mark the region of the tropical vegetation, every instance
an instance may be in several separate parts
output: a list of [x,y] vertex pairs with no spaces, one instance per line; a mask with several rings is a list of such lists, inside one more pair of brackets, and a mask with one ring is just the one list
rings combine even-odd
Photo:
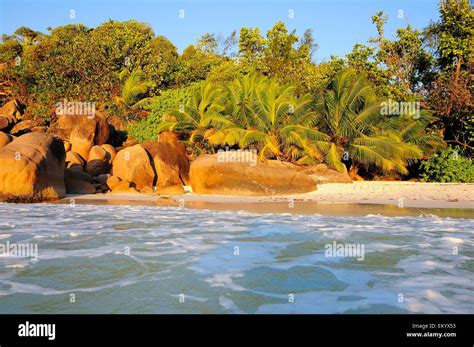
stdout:
[[467,158],[460,156],[458,148],[447,148],[441,152],[433,155],[429,160],[422,162],[420,170],[422,180],[430,182],[457,182],[474,183],[474,164],[472,159]]

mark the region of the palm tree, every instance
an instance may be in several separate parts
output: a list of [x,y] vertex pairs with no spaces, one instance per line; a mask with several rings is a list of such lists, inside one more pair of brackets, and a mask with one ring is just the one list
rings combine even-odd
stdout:
[[417,146],[422,150],[424,160],[439,150],[446,147],[446,144],[441,137],[426,130],[430,124],[436,120],[431,111],[425,110],[421,110],[419,117],[415,118],[409,115],[390,118],[387,124],[389,128],[392,132],[396,132],[400,138],[402,140],[407,143],[413,144]]
[[146,75],[140,70],[134,70],[130,73],[128,69],[123,69],[119,75],[119,79],[123,84],[121,96],[115,96],[115,102],[122,110],[127,111],[140,108],[147,104],[152,98],[145,98],[150,89],[154,86],[154,83],[146,79]]
[[268,81],[263,75],[251,74],[253,75],[246,75],[240,78],[235,79],[235,80],[227,85],[226,90],[227,101],[226,114],[230,115],[234,122],[244,128],[246,128],[251,125],[251,120],[254,115],[253,105],[256,96],[256,92],[259,88],[263,88]]
[[317,126],[323,132],[329,135],[330,139],[324,156],[324,160],[328,166],[341,172],[348,171],[342,160],[345,156],[351,164],[350,169],[352,176],[356,176],[359,165],[373,165],[386,172],[395,171],[404,174],[408,173],[406,166],[413,161],[422,158],[423,152],[412,137],[409,141],[410,135],[415,137],[416,133],[405,134],[397,133],[397,129],[390,126],[389,118],[380,113],[381,108],[372,88],[363,76],[357,75],[352,69],[345,69],[340,71],[336,77],[330,84],[327,90],[321,92],[316,99],[316,108],[318,115]]
[[231,123],[235,126],[227,127],[210,138],[217,144],[227,144],[231,146],[238,145],[242,148],[253,146],[258,149],[260,159],[275,158],[282,160],[304,162],[313,161],[321,158],[321,143],[324,144],[329,138],[314,128],[316,117],[315,112],[311,110],[312,99],[310,95],[305,95],[299,98],[295,96],[295,87],[280,84],[275,80],[259,76],[246,76],[236,80],[227,87],[228,102],[225,113],[231,117]]
[[195,153],[199,154],[205,151],[213,151],[213,148],[209,146],[207,142],[212,143],[209,139],[218,131],[227,127],[233,126],[233,123],[221,113],[225,110],[224,103],[224,97],[222,89],[207,81],[195,92],[186,105],[178,109],[171,110],[168,115],[164,115],[157,127],[157,132],[160,133],[166,131],[176,131],[188,138],[187,143],[194,145]]

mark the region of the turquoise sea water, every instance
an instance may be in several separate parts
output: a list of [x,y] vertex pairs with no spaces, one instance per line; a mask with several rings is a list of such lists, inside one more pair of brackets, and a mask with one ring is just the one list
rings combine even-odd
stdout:
[[[0,254],[0,313],[474,313],[474,219],[438,217],[434,215],[389,217],[379,215],[347,216],[273,214],[257,214],[246,212],[199,210],[149,206],[110,206],[35,204],[0,204],[0,245],[26,244],[38,247],[37,260]],[[335,243],[364,245],[364,260],[353,257],[327,257],[326,248]]]

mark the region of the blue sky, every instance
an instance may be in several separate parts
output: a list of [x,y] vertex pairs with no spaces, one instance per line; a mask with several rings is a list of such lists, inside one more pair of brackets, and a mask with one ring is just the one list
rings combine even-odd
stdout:
[[[207,32],[225,35],[243,26],[251,27],[258,26],[264,33],[278,20],[284,21],[289,29],[297,29],[297,34],[302,34],[306,28],[312,28],[319,47],[314,56],[315,61],[327,60],[330,55],[343,55],[349,52],[357,41],[363,43],[369,38],[376,35],[376,30],[371,21],[371,17],[377,10],[382,10],[388,14],[390,18],[386,28],[387,35],[394,35],[396,28],[409,24],[420,29],[438,19],[438,0],[241,0],[94,0],[0,0],[0,33],[11,34],[17,27],[26,26],[46,33],[48,26],[54,27],[70,23],[82,23],[92,28],[109,19],[120,20],[134,19],[152,24],[155,34],[166,36],[182,51],[186,46],[195,42],[203,32]],[[75,19],[70,19],[70,10],[75,10]],[[184,18],[179,18],[179,10],[184,10]],[[294,13],[294,18],[290,18],[290,13]],[[399,14],[403,14],[403,18],[398,18]]]

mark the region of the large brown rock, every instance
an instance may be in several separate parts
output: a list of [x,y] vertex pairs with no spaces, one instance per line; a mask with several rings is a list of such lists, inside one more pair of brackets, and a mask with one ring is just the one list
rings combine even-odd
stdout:
[[115,158],[115,157],[117,153],[116,149],[111,145],[109,144],[104,144],[100,146],[110,155],[110,163],[112,163]]
[[111,190],[118,184],[122,181],[121,180],[119,177],[115,176],[109,176],[111,177],[107,177],[106,184]]
[[292,168],[278,167],[259,162],[255,166],[249,163],[227,162],[219,162],[216,155],[201,155],[190,165],[190,182],[194,192],[200,194],[214,194],[229,195],[252,196],[261,196],[305,193],[316,190],[316,183],[307,176]]
[[130,194],[134,194],[139,193],[137,189],[135,188],[135,184],[130,182],[126,180],[121,180],[119,177],[115,176],[111,176],[107,179],[106,184],[106,188],[109,188],[111,194],[119,194],[123,193]]
[[155,193],[162,195],[181,195],[185,193],[184,189],[182,185],[173,185],[175,186],[157,187],[156,188]]
[[64,173],[65,153],[63,143],[58,139],[50,135],[43,133],[28,133],[17,138],[0,150],[0,194],[5,198],[14,198],[23,199],[28,201],[49,200],[57,199],[63,197],[65,193]]
[[102,184],[106,184],[109,179],[109,178],[113,177],[109,174],[102,174],[95,177],[94,176],[94,180]]
[[69,138],[71,145],[71,151],[78,153],[83,159],[87,161],[89,153],[91,149],[94,145],[94,133],[88,130],[90,129],[77,127],[73,129]]
[[266,163],[270,166],[284,168],[296,169],[294,170],[300,171],[308,167],[305,165],[297,165],[293,163],[277,160],[267,160]]
[[13,140],[13,137],[11,135],[1,132],[0,133],[0,149],[7,145],[9,143]]
[[58,129],[52,129],[55,133],[68,139],[71,144],[71,150],[72,150],[78,153],[86,160],[88,159],[88,154],[91,148],[95,145],[102,145],[107,142],[109,135],[109,127],[105,115],[98,111],[94,115],[96,116],[80,115],[62,115],[58,116],[56,127]]
[[331,183],[353,183],[348,173],[342,173],[335,170],[329,169],[327,165],[323,164],[317,164],[319,165],[310,166],[301,170],[300,172],[309,176],[312,180],[318,184]]
[[176,154],[180,169],[180,176],[183,182],[188,185],[190,181],[189,174],[189,170],[190,166],[189,159],[185,146],[179,141],[176,133],[172,132],[162,132],[159,137],[159,142],[164,143],[168,143],[173,149]]
[[91,148],[91,149],[88,155],[88,160],[85,169],[91,176],[96,176],[110,172],[111,161],[111,157],[110,153],[100,146],[95,146]]
[[118,177],[122,180],[127,181],[134,184],[136,188],[140,190],[146,187],[152,187],[155,183],[155,173],[148,153],[141,145],[135,145],[130,147],[125,148],[118,152],[113,162],[111,174]]
[[138,144],[138,141],[136,139],[132,138],[126,138],[128,139],[124,142],[123,142],[121,147],[123,148],[130,147],[134,146],[134,145]]
[[331,183],[352,183],[352,180],[347,172],[343,173],[330,169],[327,165],[323,164],[309,165],[299,165],[292,163],[275,160],[270,160],[266,162],[271,166],[276,167],[291,168],[309,176],[314,182],[318,184]]
[[134,186],[131,182],[124,180],[125,181],[121,181],[112,187],[110,193],[115,194],[124,194],[122,193],[131,194],[136,194],[140,192],[134,187]]
[[75,128],[79,128],[83,129],[92,136],[94,145],[101,145],[107,143],[109,135],[109,125],[107,122],[106,117],[102,112],[96,111],[94,116],[82,115],[59,115],[57,119],[57,128],[62,129],[66,136],[70,136]]
[[10,130],[22,115],[21,106],[17,100],[11,100],[3,105],[0,109],[0,130],[7,129],[5,130]]
[[66,168],[64,170],[64,174],[66,190],[67,194],[93,194],[96,192],[96,188],[92,181],[92,177],[85,172]]
[[157,177],[156,188],[162,190],[167,187],[187,185],[189,182],[189,164],[187,156],[181,149],[178,144],[171,144],[166,142],[148,141],[141,144],[144,149],[150,154],[153,167],[154,167]]
[[68,141],[64,141],[64,146],[66,153],[70,151],[72,146],[71,147],[71,143]]
[[21,121],[14,125],[12,129],[10,131],[11,134],[18,136],[20,136],[26,133],[37,131],[41,129],[43,129],[41,120],[37,120],[29,119],[31,120],[27,120]]
[[80,166],[82,168],[84,167],[85,163],[81,156],[75,152],[71,151],[70,151],[66,153],[66,157],[65,162],[67,168],[72,168],[76,166]]
[[102,145],[107,143],[110,133],[110,127],[108,123],[107,124],[106,116],[102,113],[97,111],[94,119],[96,120],[96,124],[94,142],[95,145]]

